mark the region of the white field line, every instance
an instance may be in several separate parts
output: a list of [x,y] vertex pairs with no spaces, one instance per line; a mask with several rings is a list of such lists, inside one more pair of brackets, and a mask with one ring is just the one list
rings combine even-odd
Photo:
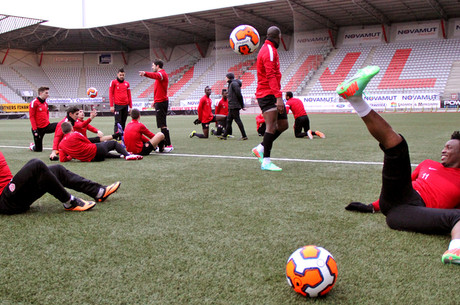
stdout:
[[[364,165],[383,165],[383,162],[358,161],[334,160],[322,160],[304,159],[282,158],[271,158],[271,160],[278,161],[296,162],[317,163],[347,164]],[[232,159],[240,159],[255,160],[256,158],[252,156],[237,156],[215,155],[206,155],[190,154],[168,153],[156,154],[162,156],[178,157],[201,158],[209,158]],[[29,149],[28,147],[16,146],[8,146],[0,145],[0,148],[25,149]],[[419,164],[411,164],[411,166],[415,167]],[[42,148],[45,150],[51,150],[51,148]]]

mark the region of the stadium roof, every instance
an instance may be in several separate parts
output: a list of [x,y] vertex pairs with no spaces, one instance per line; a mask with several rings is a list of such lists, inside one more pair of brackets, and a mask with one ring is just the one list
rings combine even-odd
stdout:
[[110,51],[126,51],[147,49],[153,46],[162,47],[194,43],[205,43],[216,40],[226,39],[230,31],[239,24],[252,24],[262,33],[271,25],[278,25],[284,33],[291,34],[295,31],[305,31],[325,28],[336,30],[345,26],[363,26],[379,24],[390,25],[394,23],[456,18],[460,17],[460,0],[278,0],[262,3],[245,5],[177,15],[85,29],[69,29],[45,26],[40,22],[26,25],[22,28],[0,33],[0,49],[20,49],[39,53],[56,51],[73,52]]

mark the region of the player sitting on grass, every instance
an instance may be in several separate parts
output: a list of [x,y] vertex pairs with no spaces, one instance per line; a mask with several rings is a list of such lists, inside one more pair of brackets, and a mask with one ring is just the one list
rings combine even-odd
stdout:
[[[98,136],[89,138],[90,142],[95,143],[103,142],[111,140],[122,140],[123,132],[122,126],[118,123],[118,131],[111,135],[106,135],[101,131],[89,124],[85,124],[89,119],[84,120],[85,114],[83,110],[79,110],[77,115],[77,119],[73,125],[74,131],[79,132],[87,138],[87,130],[98,135]],[[95,116],[97,116],[97,113],[96,109],[93,109],[90,115],[90,119],[94,119]]]
[[93,198],[98,202],[104,201],[112,194],[117,191],[121,183],[117,182],[105,187],[97,183],[82,177],[66,169],[61,165],[46,166],[43,162],[37,159],[33,159],[24,165],[15,176],[12,175],[7,163],[2,153],[0,151],[0,214],[16,214],[26,212],[30,207],[32,203],[41,197],[47,192],[63,203],[65,209],[69,211],[85,211],[94,207],[96,203],[92,201],[88,201],[75,197],[67,192],[66,187],[85,194]]
[[[70,161],[74,158],[84,162],[99,161],[103,161],[107,158],[125,158],[125,160],[141,160],[143,157],[139,155],[129,154],[123,146],[115,141],[110,141],[93,144],[80,133],[74,131],[72,125],[68,122],[63,122],[61,126],[64,137],[59,145],[59,157],[61,162],[65,162]],[[115,150],[122,155],[114,155],[109,152]]]
[[379,142],[380,147],[384,153],[384,161],[382,173],[382,186],[379,201],[380,209],[386,217],[386,221],[389,227],[396,230],[411,231],[429,234],[446,234],[451,233],[451,241],[447,250],[442,257],[442,262],[460,264],[460,209],[456,209],[460,204],[460,132],[456,131],[445,145],[441,153],[441,163],[430,160],[423,161],[411,176],[411,165],[407,143],[401,135],[395,132],[389,124],[362,99],[362,92],[368,83],[380,70],[378,66],[369,66],[358,71],[352,78],[341,83],[337,88],[337,93],[348,101],[362,119],[371,135]]
[[137,109],[131,109],[131,115],[132,121],[126,126],[124,134],[124,141],[126,146],[126,150],[131,153],[135,154],[144,155],[149,155],[153,151],[158,149],[159,153],[163,151],[165,145],[163,133],[159,132],[156,134],[152,133],[144,124],[140,122],[140,111]]
[[210,87],[206,86],[204,90],[205,94],[200,100],[197,111],[198,113],[198,121],[200,121],[202,125],[203,134],[197,133],[195,129],[190,133],[189,137],[191,138],[195,137],[202,138],[209,138],[209,127],[210,123],[220,121],[221,126],[225,120],[226,120],[227,116],[219,114],[214,115],[212,112],[212,100],[209,98],[212,92]]

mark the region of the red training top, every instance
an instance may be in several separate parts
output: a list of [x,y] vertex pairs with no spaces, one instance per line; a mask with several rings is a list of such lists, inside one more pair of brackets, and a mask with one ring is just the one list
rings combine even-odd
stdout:
[[257,114],[256,119],[257,129],[259,129],[262,124],[265,123],[265,120],[262,113],[258,115]]
[[126,150],[131,153],[135,154],[139,154],[142,150],[144,143],[148,142],[152,138],[156,135],[150,131],[145,125],[137,120],[133,119],[126,127],[124,131],[124,142],[126,146]]
[[212,112],[212,102],[210,98],[206,95],[204,95],[200,100],[197,111],[198,111],[198,119],[203,123],[208,123],[212,120],[214,116]]
[[276,48],[272,41],[266,40],[264,44],[261,48],[258,54],[257,61],[257,80],[256,98],[262,98],[269,95],[273,95],[278,98],[282,96],[281,89],[281,74],[280,69],[279,56]]
[[88,139],[80,133],[76,132],[72,132],[66,135],[65,135],[59,145],[59,157],[61,162],[65,162],[70,161],[74,158],[79,160],[83,162],[89,162],[93,160],[96,155],[97,148],[95,144],[91,143]]
[[167,92],[169,79],[167,74],[165,70],[163,69],[162,69],[157,72],[145,72],[145,76],[149,78],[154,79],[156,80],[154,84],[154,103],[164,102],[168,100]]
[[116,80],[112,80],[110,86],[109,91],[109,95],[110,107],[114,107],[114,104],[119,105],[128,105],[130,109],[131,107],[132,109],[132,105],[131,92],[129,82],[128,83],[125,79],[123,82],[118,81],[118,79],[114,79]]
[[306,116],[307,114],[305,108],[301,100],[296,98],[290,98],[286,103],[286,110],[288,114],[290,109],[291,110],[293,114],[295,119],[299,118],[297,117]]
[[217,104],[215,110],[215,114],[228,115],[228,100],[224,100],[223,97]]
[[[57,150],[59,149],[59,145],[62,140],[64,137],[61,126],[63,122],[70,122],[72,123],[68,118],[67,116],[59,122],[58,123],[56,127],[55,133],[53,141],[53,150]],[[86,128],[92,120],[90,119],[92,118],[89,118],[85,121],[81,121],[77,120],[73,125],[74,131],[85,129],[85,138],[86,136]]]
[[87,130],[88,130],[93,133],[97,133],[98,131],[99,130],[88,123],[87,122],[85,126],[85,123],[87,120],[91,120],[91,118],[90,118],[86,120],[86,121],[78,119],[74,125],[74,131],[78,132],[87,137]]
[[42,102],[38,97],[32,101],[29,106],[29,118],[31,123],[32,129],[32,130],[36,130],[38,128],[43,128],[49,125],[50,124],[49,119],[49,112],[48,105],[46,101],[46,100]]
[[5,158],[1,151],[0,153],[0,194],[2,193],[5,187],[6,187],[13,177],[13,176],[8,166]]
[[[426,207],[432,208],[449,209],[460,208],[460,168],[450,168],[444,167],[441,163],[431,160],[425,160],[416,167],[411,176],[413,188],[419,193],[425,203]],[[374,209],[376,211],[380,210],[378,199],[377,201],[373,203]]]

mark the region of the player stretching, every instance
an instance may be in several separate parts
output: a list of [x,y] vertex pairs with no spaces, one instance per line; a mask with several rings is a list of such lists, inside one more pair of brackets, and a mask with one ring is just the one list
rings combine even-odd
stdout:
[[281,171],[282,169],[271,162],[270,157],[273,143],[279,136],[284,131],[288,128],[287,116],[284,103],[282,99],[281,86],[281,76],[279,58],[277,50],[281,37],[281,32],[278,27],[272,26],[267,31],[267,38],[260,50],[257,59],[257,76],[258,80],[257,84],[256,97],[266,123],[266,129],[263,140],[258,146],[252,149],[252,153],[258,158],[261,163],[261,169],[271,171]]
[[371,135],[377,140],[384,154],[384,161],[382,173],[382,186],[379,201],[381,211],[386,217],[386,221],[389,227],[396,230],[411,231],[429,234],[446,234],[451,233],[451,241],[447,250],[441,258],[444,263],[460,264],[460,209],[456,209],[460,206],[460,132],[456,131],[446,143],[441,153],[441,163],[430,160],[424,160],[411,175],[411,165],[407,143],[403,137],[392,129],[388,123],[363,100],[362,92],[368,83],[380,70],[378,66],[369,66],[358,71],[352,78],[341,83],[337,88],[337,93],[348,101],[362,119]]
[[157,126],[165,136],[165,145],[163,152],[170,152],[174,149],[171,142],[168,126],[167,128],[167,113],[169,105],[169,100],[167,94],[168,84],[169,80],[166,72],[163,68],[164,62],[158,59],[153,62],[152,67],[153,72],[139,71],[139,75],[147,77],[155,80],[154,87],[154,101],[151,106],[154,107],[156,112],[156,118]]

